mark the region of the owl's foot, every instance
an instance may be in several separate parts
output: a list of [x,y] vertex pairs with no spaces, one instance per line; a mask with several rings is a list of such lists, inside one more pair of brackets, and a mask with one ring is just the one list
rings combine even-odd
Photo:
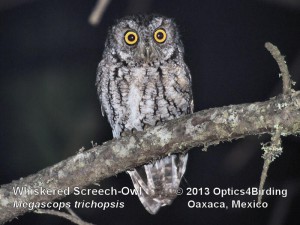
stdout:
[[121,138],[122,137],[128,136],[132,134],[132,132],[128,130],[125,130],[127,131],[123,131],[121,134]]

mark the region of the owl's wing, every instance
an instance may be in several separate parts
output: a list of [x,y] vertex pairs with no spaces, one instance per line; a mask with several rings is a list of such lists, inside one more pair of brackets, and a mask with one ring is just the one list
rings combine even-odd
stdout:
[[184,67],[185,73],[189,80],[189,84],[190,84],[188,88],[190,89],[186,91],[188,92],[190,96],[189,97],[190,105],[189,103],[190,111],[189,113],[193,113],[194,111],[194,104],[192,90],[192,79],[190,71],[187,65],[185,63]]
[[103,91],[101,86],[103,75],[103,68],[102,63],[103,65],[102,60],[98,65],[97,69],[97,73],[95,85],[96,85],[97,89],[98,96],[100,101],[101,109],[102,116],[105,116],[105,111],[103,106],[102,91]]
[[188,157],[187,153],[186,155],[179,154],[181,155],[171,155],[157,161],[153,164],[144,165],[144,166],[138,169],[134,169],[133,171],[127,171],[131,178],[139,198],[141,202],[144,206],[147,211],[151,214],[156,214],[159,209],[163,206],[170,205],[173,201],[176,196],[181,180],[185,172]]
[[139,198],[141,202],[144,206],[147,211],[151,214],[155,215],[160,208],[162,204],[158,202],[153,199],[149,194],[150,191],[147,185],[143,180],[140,175],[135,168],[133,171],[127,171],[129,174],[132,180],[134,187],[138,194]]

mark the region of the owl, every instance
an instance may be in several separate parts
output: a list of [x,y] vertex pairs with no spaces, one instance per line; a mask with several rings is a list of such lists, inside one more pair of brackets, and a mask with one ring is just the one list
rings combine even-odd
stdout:
[[[184,61],[184,48],[176,24],[172,19],[157,15],[133,15],[118,20],[109,30],[102,58],[98,66],[96,81],[97,92],[100,100],[102,114],[106,115],[111,126],[114,138],[118,138],[136,131],[142,131],[147,127],[157,125],[193,112],[193,100],[191,86],[191,77],[189,69]],[[183,154],[174,154],[128,172],[141,202],[149,213],[156,214],[160,207],[171,204],[176,196],[176,191],[185,172],[188,156]]]

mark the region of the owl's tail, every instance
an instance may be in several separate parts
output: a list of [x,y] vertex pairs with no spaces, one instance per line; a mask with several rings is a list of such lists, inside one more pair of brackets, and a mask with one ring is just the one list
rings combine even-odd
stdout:
[[185,155],[171,155],[159,160],[152,164],[145,165],[139,168],[132,171],[127,171],[131,178],[134,186],[141,202],[150,214],[156,214],[159,209],[163,206],[170,205],[177,195],[177,191],[179,187],[181,179],[185,173],[188,156],[187,154]]

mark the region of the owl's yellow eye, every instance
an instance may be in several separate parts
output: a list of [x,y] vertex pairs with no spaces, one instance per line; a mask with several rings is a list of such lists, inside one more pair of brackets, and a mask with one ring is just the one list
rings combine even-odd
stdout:
[[167,37],[166,31],[164,29],[161,28],[157,29],[154,33],[154,40],[159,43],[161,43],[165,42],[165,41]]
[[138,39],[138,34],[134,31],[127,31],[124,36],[124,41],[125,39],[126,44],[131,45],[133,45],[137,43],[139,38]]

